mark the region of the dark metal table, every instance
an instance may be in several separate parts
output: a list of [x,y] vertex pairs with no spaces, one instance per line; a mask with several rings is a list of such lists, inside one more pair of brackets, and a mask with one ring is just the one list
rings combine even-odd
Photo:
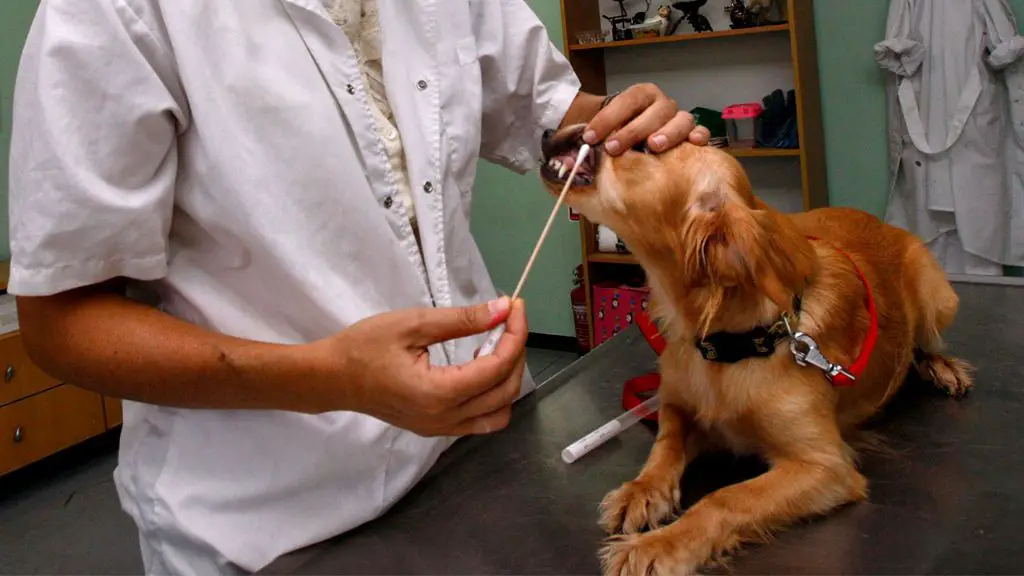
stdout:
[[[747,548],[728,568],[734,574],[1024,574],[1024,360],[1020,355],[1024,337],[1024,288],[957,284],[962,303],[959,320],[947,339],[955,352],[977,366],[975,391],[964,401],[949,400],[923,383],[911,381],[880,423],[897,456],[866,456],[863,468],[872,488],[870,501],[785,532],[771,545]],[[638,425],[570,466],[558,456],[565,446],[620,413],[619,394],[625,379],[653,370],[655,356],[633,328],[544,383],[538,391],[517,405],[511,426],[495,436],[465,439],[452,447],[420,485],[385,516],[337,539],[283,557],[263,571],[268,574],[514,574],[559,575],[600,573],[596,553],[603,534],[597,525],[597,505],[607,492],[635,476],[646,457],[655,434],[652,429]],[[711,489],[759,473],[760,463],[710,456],[695,462],[685,474],[684,500],[691,502]]]

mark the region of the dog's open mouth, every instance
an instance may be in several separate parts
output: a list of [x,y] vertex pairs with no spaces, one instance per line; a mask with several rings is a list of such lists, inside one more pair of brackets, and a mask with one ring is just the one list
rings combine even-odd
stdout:
[[[545,138],[543,145],[543,164],[540,171],[542,178],[552,183],[564,184],[572,171],[583,142],[581,137],[575,135],[571,137],[553,137]],[[599,147],[594,147],[579,166],[573,179],[572,186],[587,186],[592,184],[597,170],[598,162]]]

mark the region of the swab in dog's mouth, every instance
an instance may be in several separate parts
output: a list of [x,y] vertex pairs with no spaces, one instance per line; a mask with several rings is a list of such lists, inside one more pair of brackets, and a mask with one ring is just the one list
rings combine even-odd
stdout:
[[[583,144],[582,140],[568,140],[563,142],[551,142],[545,148],[544,162],[540,171],[543,178],[549,182],[561,184],[565,183],[574,166],[581,147]],[[598,150],[592,148],[573,178],[572,186],[586,186],[592,184],[597,167],[597,158]]]

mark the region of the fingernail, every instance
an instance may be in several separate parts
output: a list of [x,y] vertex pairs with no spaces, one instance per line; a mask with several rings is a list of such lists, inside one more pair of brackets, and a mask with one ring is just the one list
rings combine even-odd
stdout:
[[660,134],[653,137],[653,141],[654,147],[660,150],[664,148],[668,142],[667,136]]
[[488,304],[488,309],[492,316],[492,318],[497,318],[505,314],[510,309],[510,303],[508,297],[503,297],[498,299],[490,301]]
[[619,151],[621,146],[618,140],[612,140],[607,142],[605,146],[608,152],[612,154],[617,154]]
[[597,139],[596,132],[592,130],[586,130],[583,136],[583,141],[589,145],[594,145]]

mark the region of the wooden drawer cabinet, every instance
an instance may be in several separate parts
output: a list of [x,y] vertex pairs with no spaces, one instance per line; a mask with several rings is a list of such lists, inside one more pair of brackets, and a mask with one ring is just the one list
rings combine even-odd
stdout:
[[60,386],[7,405],[0,408],[0,475],[17,469],[104,432],[106,428],[104,418],[103,396],[68,385]]
[[106,427],[109,429],[122,425],[122,401],[115,398],[104,396],[103,398],[105,419]]
[[57,386],[60,382],[46,374],[31,362],[22,344],[22,340],[18,331],[0,336],[0,407]]
[[[122,421],[121,402],[61,382],[45,373],[31,362],[24,348],[19,330],[0,334],[0,476],[23,467],[120,426]],[[6,293],[8,263],[0,261],[0,294]]]

